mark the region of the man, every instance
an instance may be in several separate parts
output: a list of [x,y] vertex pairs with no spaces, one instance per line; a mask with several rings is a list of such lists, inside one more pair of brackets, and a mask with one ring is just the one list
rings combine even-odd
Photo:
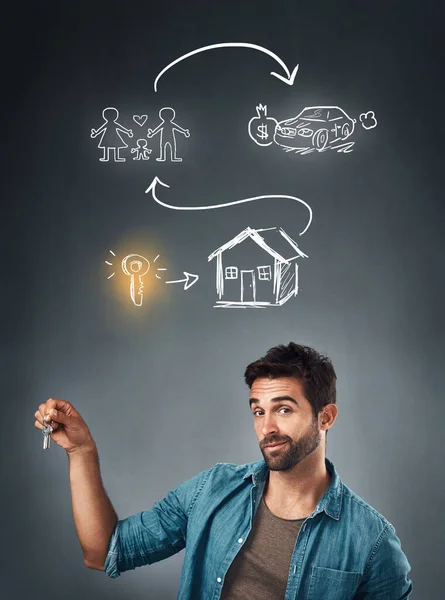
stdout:
[[249,365],[245,372],[245,380],[250,389],[250,405],[263,460],[241,465],[219,463],[182,484],[148,510],[119,521],[102,485],[97,449],[86,424],[71,404],[62,400],[50,399],[36,411],[36,427],[42,430],[43,416],[53,427],[52,439],[68,451],[74,520],[87,567],[104,571],[113,578],[128,570],[165,559],[186,547],[178,600],[286,600],[297,599],[320,600],[409,600],[413,585],[408,575],[411,569],[394,528],[384,517],[343,484],[331,461],[325,457],[326,437],[337,416],[335,371],[330,360],[308,347],[291,343],[271,348],[265,356]]

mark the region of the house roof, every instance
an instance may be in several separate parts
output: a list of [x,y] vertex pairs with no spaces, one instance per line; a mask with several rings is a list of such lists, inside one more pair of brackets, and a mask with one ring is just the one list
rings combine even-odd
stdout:
[[299,248],[296,242],[289,237],[282,228],[275,227],[264,229],[255,229],[247,227],[236,236],[226,243],[217,249],[207,258],[210,262],[214,257],[228,249],[232,248],[249,237],[272,256],[281,262],[288,263],[292,260],[299,257],[308,257]]

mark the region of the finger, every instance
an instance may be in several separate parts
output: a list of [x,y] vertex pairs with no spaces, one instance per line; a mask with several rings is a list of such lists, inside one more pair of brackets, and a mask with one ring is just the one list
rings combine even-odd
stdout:
[[[36,420],[41,426],[40,428],[43,428],[43,424],[44,420],[40,411],[41,410],[37,410],[34,415]],[[51,420],[49,424],[55,431],[59,426],[59,424],[52,420]],[[48,420],[45,421],[48,422]]]
[[[37,429],[42,430],[43,430],[43,424],[38,420],[36,420],[34,424]],[[50,433],[53,433],[57,428],[57,424],[50,423],[51,430]]]
[[55,424],[68,424],[72,419],[72,415],[71,417],[66,414],[61,410],[58,410],[54,408],[49,408],[48,412],[44,418],[44,421],[52,426]]
[[[44,407],[46,405],[40,405],[38,410],[36,411],[34,415],[36,420],[40,423],[43,423],[43,415]],[[43,408],[41,408],[42,406]]]
[[48,413],[49,411],[47,404],[48,403],[42,403],[41,405],[40,403],[38,410],[39,416],[36,416],[36,418],[40,418],[39,419],[43,424],[44,418]]
[[71,404],[71,403],[65,400],[54,398],[49,398],[47,402],[39,407],[39,409],[45,422],[49,422],[51,419],[59,423],[68,424],[73,418],[78,416],[77,412]]

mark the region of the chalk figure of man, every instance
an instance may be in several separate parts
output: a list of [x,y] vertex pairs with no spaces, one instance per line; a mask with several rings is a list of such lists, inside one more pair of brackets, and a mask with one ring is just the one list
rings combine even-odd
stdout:
[[155,160],[163,162],[166,160],[167,146],[170,146],[170,158],[171,162],[181,162],[182,158],[178,157],[176,153],[176,143],[175,130],[187,137],[190,137],[190,133],[188,129],[185,129],[176,124],[174,121],[176,115],[174,109],[166,107],[159,110],[159,116],[161,123],[153,130],[148,128],[147,137],[151,138],[160,133],[160,156]]

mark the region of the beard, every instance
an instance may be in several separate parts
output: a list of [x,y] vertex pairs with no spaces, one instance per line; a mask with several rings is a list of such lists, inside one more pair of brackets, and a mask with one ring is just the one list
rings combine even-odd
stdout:
[[274,448],[264,448],[261,444],[260,448],[267,466],[273,471],[283,471],[290,470],[318,447],[321,440],[321,433],[318,429],[318,419],[314,417],[306,432],[297,440],[293,440],[289,438],[283,438],[267,440],[266,443],[288,442],[285,445]]

